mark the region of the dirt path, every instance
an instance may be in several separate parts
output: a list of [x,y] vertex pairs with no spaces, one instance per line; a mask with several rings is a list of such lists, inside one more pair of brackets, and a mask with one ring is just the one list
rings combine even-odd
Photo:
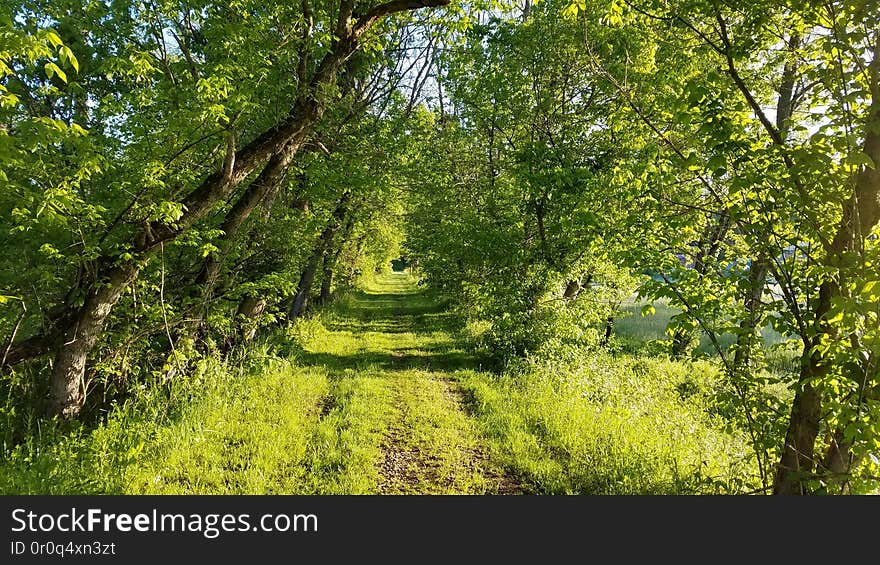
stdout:
[[371,392],[357,407],[354,395],[343,399],[335,392],[331,408],[323,410],[324,418],[339,420],[337,427],[344,433],[346,415],[374,411],[361,441],[366,443],[375,442],[377,448],[373,454],[375,471],[373,492],[383,494],[518,493],[518,486],[492,463],[475,421],[469,417],[456,379],[462,372],[479,370],[479,360],[462,350],[450,333],[450,317],[443,307],[420,293],[412,280],[404,274],[392,274],[379,279],[371,289],[355,296],[337,309],[335,315],[324,320],[326,335],[312,341],[301,361],[330,368],[337,388],[348,389],[360,379]]

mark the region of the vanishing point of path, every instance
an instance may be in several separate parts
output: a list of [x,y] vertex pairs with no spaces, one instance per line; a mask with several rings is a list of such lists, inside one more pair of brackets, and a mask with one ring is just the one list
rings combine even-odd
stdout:
[[[395,273],[382,277],[369,289],[352,296],[324,320],[325,334],[312,338],[298,363],[328,368],[332,385],[321,416],[345,428],[345,418],[369,421],[374,433],[358,434],[374,446],[363,445],[358,448],[373,452],[375,492],[382,494],[476,493],[516,493],[518,487],[488,460],[486,447],[474,420],[470,418],[455,379],[460,371],[480,370],[479,361],[460,348],[450,333],[450,317],[443,307],[420,292],[413,280],[405,274]],[[358,415],[359,411],[373,411],[371,415]]]

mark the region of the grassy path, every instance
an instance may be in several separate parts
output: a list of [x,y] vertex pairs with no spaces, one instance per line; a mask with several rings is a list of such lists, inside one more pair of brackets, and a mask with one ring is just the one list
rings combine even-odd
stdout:
[[367,494],[512,493],[520,491],[489,459],[487,441],[480,435],[478,423],[467,414],[457,382],[479,369],[479,361],[461,349],[450,333],[450,318],[443,306],[420,293],[410,276],[392,273],[379,279],[372,287],[345,298],[316,318],[299,321],[291,339],[281,345],[284,360],[261,365],[253,373],[195,405],[176,423],[160,431],[141,459],[129,469],[125,491],[137,493],[222,493]]
[[448,331],[449,319],[443,308],[419,293],[411,279],[404,274],[390,274],[378,280],[372,288],[353,296],[324,321],[326,333],[312,338],[299,362],[308,365],[327,367],[331,376],[330,395],[333,399],[318,425],[342,437],[354,427],[362,430],[360,449],[374,445],[371,471],[376,483],[363,484],[363,491],[387,494],[480,493],[514,491],[514,486],[490,465],[485,454],[487,450],[474,422],[467,416],[456,381],[457,372],[477,369],[477,361],[459,348]]

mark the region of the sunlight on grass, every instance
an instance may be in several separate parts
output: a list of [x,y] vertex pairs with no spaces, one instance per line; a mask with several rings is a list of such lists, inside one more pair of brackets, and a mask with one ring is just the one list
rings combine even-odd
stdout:
[[683,399],[678,385],[694,377],[708,387],[718,376],[707,364],[689,364],[638,358],[618,359],[595,357],[582,370],[570,366],[566,372],[549,372],[547,367],[535,366],[501,377],[475,372],[462,375],[462,384],[491,441],[492,451],[530,491],[547,494],[661,494],[709,492],[735,492],[756,481],[744,432],[725,431],[724,421],[708,416],[706,400],[696,395]]
[[[120,407],[95,429],[54,429],[4,455],[0,484],[4,493],[318,494],[535,492],[540,493],[653,493],[738,492],[753,482],[754,471],[742,433],[713,413],[712,397],[719,384],[717,369],[707,362],[672,361],[625,354],[578,353],[571,360],[553,364],[525,363],[500,375],[478,371],[482,363],[462,340],[473,328],[462,328],[440,300],[420,291],[411,277],[399,273],[379,277],[365,289],[345,295],[318,315],[306,317],[254,346],[241,366],[205,359],[189,378],[176,381],[171,403],[159,387]],[[617,331],[642,341],[660,338],[671,310],[658,308],[658,316],[621,318]]]

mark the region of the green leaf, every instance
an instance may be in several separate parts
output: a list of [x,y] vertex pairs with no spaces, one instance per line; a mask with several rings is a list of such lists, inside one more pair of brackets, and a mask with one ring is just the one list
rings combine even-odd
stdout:
[[47,40],[55,47],[63,47],[63,42],[56,32],[52,31],[47,31],[46,36]]
[[79,66],[78,61],[73,52],[69,47],[65,46],[61,46],[59,49],[59,53],[63,58],[67,60],[69,64],[73,67],[76,72],[79,72]]
[[579,12],[579,8],[576,2],[573,2],[563,9],[562,14],[564,18],[572,19],[576,17]]
[[56,63],[51,62],[46,63],[44,68],[48,78],[52,79],[51,78],[56,75],[64,82],[67,83],[67,78],[66,73],[59,68]]
[[728,171],[726,170],[727,160],[724,155],[715,155],[709,159],[707,166],[712,171],[714,176],[719,177],[724,175]]
[[852,164],[856,166],[864,166],[873,170],[876,170],[876,165],[871,157],[862,151],[859,151],[850,155],[848,161]]
[[641,316],[645,317],[646,316],[652,316],[656,314],[656,310],[654,306],[650,304],[643,306],[641,310]]
[[11,94],[6,94],[1,96],[0,97],[0,107],[9,108],[13,107],[18,104],[19,100],[18,96]]

